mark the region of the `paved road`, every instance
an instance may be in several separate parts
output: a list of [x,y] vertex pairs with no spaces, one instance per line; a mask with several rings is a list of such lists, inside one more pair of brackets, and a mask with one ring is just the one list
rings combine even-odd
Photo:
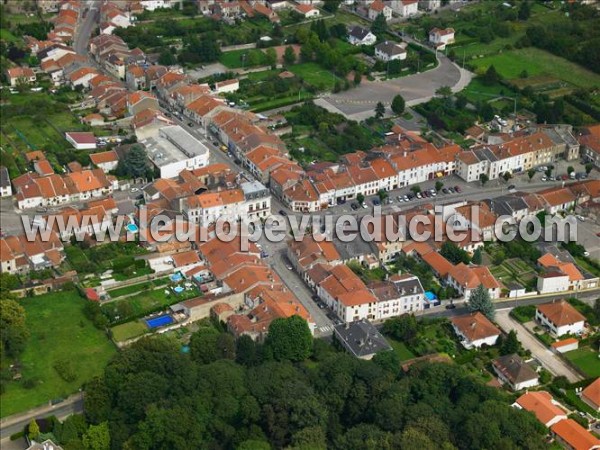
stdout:
[[548,370],[555,376],[564,376],[571,382],[576,382],[584,379],[577,372],[550,350],[546,347],[536,338],[521,324],[509,316],[510,309],[505,309],[501,310],[497,310],[495,320],[500,327],[507,333],[513,329],[516,333],[519,340],[526,349],[530,350],[533,356]]
[[97,24],[98,24],[99,16],[98,2],[94,0],[87,0],[85,3],[88,10],[87,15],[80,21],[73,44],[74,50],[79,54],[88,57],[88,44],[91,37],[91,34]]
[[[467,86],[472,79],[473,73],[461,68],[443,54],[438,52],[437,55],[439,66],[431,70],[408,76],[385,81],[372,81],[364,80],[360,86],[346,91],[334,94],[315,100],[315,103],[333,112],[340,113],[353,120],[363,120],[374,115],[375,105],[380,102],[389,107],[394,96],[398,94],[402,95],[408,107],[429,101],[435,94],[436,90],[443,86],[450,86],[454,92],[459,92]],[[406,41],[421,45],[421,44],[408,37],[402,37]]]
[[83,400],[81,392],[71,396],[61,403],[56,405],[50,406],[45,405],[20,414],[15,415],[4,418],[0,423],[0,447],[4,449],[4,443],[11,435],[20,431],[30,422],[32,418],[38,419],[52,415],[56,416],[60,421],[70,415],[83,412]]

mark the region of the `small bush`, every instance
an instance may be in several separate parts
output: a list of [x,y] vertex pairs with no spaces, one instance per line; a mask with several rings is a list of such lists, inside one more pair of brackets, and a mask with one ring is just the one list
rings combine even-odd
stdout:
[[62,379],[67,382],[71,382],[76,379],[76,375],[73,366],[72,362],[68,360],[63,359],[54,363],[53,367]]

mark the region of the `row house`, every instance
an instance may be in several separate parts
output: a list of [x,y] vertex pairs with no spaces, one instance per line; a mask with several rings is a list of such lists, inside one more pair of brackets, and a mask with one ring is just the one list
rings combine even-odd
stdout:
[[54,231],[50,230],[45,233],[45,239],[42,239],[40,235],[36,235],[35,239],[30,241],[25,235],[14,236],[7,236],[0,239],[0,273],[21,274],[25,274],[32,270],[40,270],[52,267],[58,267],[65,258],[63,244],[57,234]]
[[465,300],[469,299],[472,292],[482,284],[487,290],[492,300],[500,298],[502,288],[505,287],[491,273],[488,267],[484,266],[468,266],[463,263],[453,266],[448,275],[447,280],[448,284],[454,288]]
[[[97,206],[93,206],[82,209],[77,209],[73,207],[65,207],[58,212],[44,217],[40,225],[45,229],[51,228],[59,237],[62,241],[67,242],[74,236],[92,236],[98,233],[102,233],[109,229],[113,222],[113,217],[111,212],[105,210],[104,206],[101,205]],[[59,225],[59,223],[64,224],[64,226]]]
[[53,206],[105,196],[112,193],[112,184],[101,169],[93,169],[69,173],[63,176],[55,174],[41,177],[37,174],[27,173],[13,180],[16,196],[18,209],[27,209],[42,206]]
[[148,92],[144,91],[136,91],[127,95],[127,112],[129,116],[134,116],[138,113],[145,110],[150,109],[159,110],[160,108],[157,98],[152,94]]
[[581,147],[581,153],[584,159],[592,163],[596,168],[600,168],[600,124],[595,124],[595,125],[582,128],[577,135],[577,139]]

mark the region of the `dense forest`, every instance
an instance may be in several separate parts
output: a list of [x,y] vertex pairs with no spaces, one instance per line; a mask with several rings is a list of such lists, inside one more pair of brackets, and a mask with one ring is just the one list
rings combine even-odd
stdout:
[[[512,409],[508,394],[477,382],[459,366],[451,364],[425,364],[413,366],[407,374],[402,371],[394,352],[388,352],[368,361],[356,359],[321,340],[313,341],[296,321],[280,319],[272,338],[260,346],[245,336],[236,342],[230,335],[210,327],[202,327],[192,338],[190,354],[181,353],[179,342],[164,336],[143,339],[118,354],[105,370],[104,375],[86,386],[86,419],[93,429],[109,430],[111,449],[268,449],[272,448],[305,449],[407,449],[544,448],[544,429],[531,414]],[[66,449],[79,448],[82,437],[73,432],[72,442],[65,445]]]

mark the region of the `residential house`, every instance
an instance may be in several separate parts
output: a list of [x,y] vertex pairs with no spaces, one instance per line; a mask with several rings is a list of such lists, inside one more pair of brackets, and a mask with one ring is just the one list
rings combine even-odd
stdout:
[[479,312],[475,312],[470,314],[451,318],[451,322],[455,332],[464,347],[468,349],[475,348],[479,348],[484,345],[491,346],[495,345],[501,333],[501,332],[486,316]]
[[562,420],[567,419],[567,413],[559,403],[553,398],[551,394],[546,391],[532,391],[524,394],[519,397],[512,406],[516,408],[528,411],[534,414],[538,420],[541,423],[548,428],[552,427],[553,425]]
[[489,292],[491,299],[499,299],[503,285],[494,277],[487,266],[468,266],[462,263],[452,267],[448,274],[447,282],[451,286],[468,301],[472,292],[482,284]]
[[595,411],[600,412],[600,378],[597,379],[581,391],[580,399],[590,406]]
[[406,43],[399,44],[391,41],[385,41],[375,46],[375,57],[380,60],[387,62],[394,60],[405,60],[407,57]]
[[127,107],[128,115],[133,116],[140,112],[144,110],[149,109],[159,110],[160,108],[158,100],[154,95],[148,92],[144,91],[137,91],[130,93],[127,97]]
[[594,164],[596,168],[600,168],[600,123],[592,126],[585,127],[580,129],[577,138],[578,141],[581,146],[581,153],[584,159]]
[[309,19],[313,18],[318,17],[320,16],[320,12],[319,9],[318,9],[313,6],[309,4],[299,4],[295,6],[294,11],[299,14],[303,16],[305,19]]
[[380,332],[366,319],[353,322],[334,326],[334,335],[336,339],[344,349],[354,356],[360,359],[369,360],[373,358],[378,353],[392,350],[391,346]]
[[353,45],[373,45],[377,42],[377,37],[371,32],[369,30],[359,26],[354,26],[348,30],[348,42]]
[[573,450],[595,450],[600,449],[600,440],[592,434],[585,428],[573,419],[565,419],[558,422],[551,427],[551,431],[556,440],[563,445],[566,449]]
[[507,385],[514,391],[518,391],[536,386],[539,384],[539,379],[537,373],[524,361],[516,354],[502,356],[492,361],[493,368],[499,379],[502,383]]
[[91,154],[89,156],[92,163],[97,167],[101,169],[106,173],[116,169],[119,161],[119,158],[117,152],[113,150],[109,151]]
[[445,46],[455,42],[455,32],[453,28],[444,28],[446,29],[433,28],[429,33],[429,41],[436,49],[443,50],[447,47]]
[[9,173],[7,168],[2,166],[0,169],[0,198],[8,197],[12,196],[12,190],[10,178]]
[[226,93],[236,92],[239,88],[239,79],[229,79],[231,80],[226,80],[215,83],[215,92],[219,94]]
[[418,12],[419,0],[393,0],[389,2],[392,10],[397,14],[403,17],[410,17],[416,15]]
[[6,70],[6,75],[8,83],[12,87],[16,87],[19,83],[30,84],[35,83],[37,78],[34,72],[31,68],[25,67],[14,67]]
[[42,239],[38,233],[33,241],[28,240],[25,235],[13,236],[15,235],[0,238],[0,273],[21,274],[27,273],[31,270],[40,270],[46,268],[59,266],[65,257],[63,245],[55,231],[49,230],[46,234],[47,239]]
[[[369,4],[368,3],[367,10],[367,15],[369,19],[374,21],[379,15],[383,15],[386,21],[391,21],[393,10],[381,0],[375,0]],[[415,10],[416,8],[416,0],[415,2]]]
[[577,335],[583,332],[586,318],[574,308],[571,304],[563,300],[537,305],[535,318],[538,323],[550,331],[554,336],[559,337],[566,334],[573,334]]

